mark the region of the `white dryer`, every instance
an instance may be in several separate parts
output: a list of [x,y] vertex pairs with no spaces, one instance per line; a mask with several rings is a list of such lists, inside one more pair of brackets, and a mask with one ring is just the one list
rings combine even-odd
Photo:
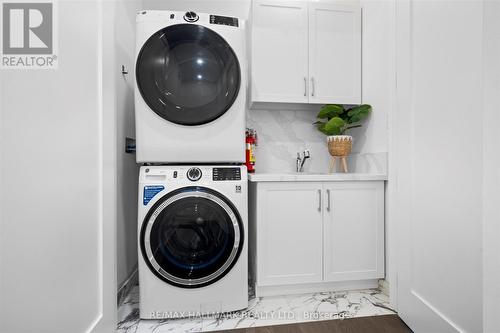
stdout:
[[238,18],[190,12],[162,11],[142,11],[137,14],[136,43],[136,71],[135,98],[137,162],[182,163],[241,163],[245,161],[245,148],[244,144],[246,91],[245,21]]
[[140,168],[139,187],[139,207],[138,214],[140,317],[144,319],[162,319],[193,316],[200,314],[228,312],[242,309],[248,307],[247,207],[247,172],[245,166],[144,166]]

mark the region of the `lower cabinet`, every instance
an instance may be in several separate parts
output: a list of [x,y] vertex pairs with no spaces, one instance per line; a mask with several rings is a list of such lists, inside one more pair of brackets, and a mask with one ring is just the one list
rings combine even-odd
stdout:
[[324,281],[342,281],[380,278],[384,277],[384,183],[375,181],[364,182],[324,183],[324,190],[328,204],[323,216],[323,242],[324,250],[323,265]]
[[322,242],[323,217],[321,203],[321,183],[275,183],[271,184],[263,183],[264,187],[258,194],[257,205],[259,213],[257,230],[257,255],[259,278],[259,284],[264,286],[271,285],[282,285],[300,283],[321,282],[323,278],[323,266],[322,257],[323,253]]
[[331,181],[329,182],[259,182],[251,185],[251,200],[255,200],[251,214],[254,229],[255,263],[256,287],[263,287],[329,283],[376,279],[384,277],[384,181]]

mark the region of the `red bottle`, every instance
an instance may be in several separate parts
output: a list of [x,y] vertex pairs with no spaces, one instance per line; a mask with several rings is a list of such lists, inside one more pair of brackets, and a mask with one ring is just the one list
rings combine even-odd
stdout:
[[246,140],[245,138],[246,146],[246,162],[245,162],[247,169],[249,173],[254,173],[255,171],[255,148],[257,140],[256,136],[256,132],[252,129],[247,129],[246,132]]

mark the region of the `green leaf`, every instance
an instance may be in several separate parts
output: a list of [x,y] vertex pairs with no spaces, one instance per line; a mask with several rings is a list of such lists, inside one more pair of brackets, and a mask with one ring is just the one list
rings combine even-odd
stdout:
[[330,119],[339,115],[343,113],[344,109],[342,105],[331,104],[327,104],[327,105],[322,106],[317,116],[317,118],[324,119]]
[[363,126],[359,124],[359,125],[348,126],[344,128],[343,133],[343,134],[351,129],[356,128],[362,127]]
[[346,127],[345,130],[349,130],[350,129],[362,127],[362,126],[360,123],[359,125],[355,125]]
[[321,122],[317,122],[316,124],[319,131],[326,135],[328,135],[328,133],[327,133],[325,128],[326,124],[327,123]]
[[340,135],[342,132],[345,125],[345,122],[339,117],[334,117],[328,121],[325,125],[324,129],[325,129],[327,135]]
[[372,109],[370,105],[365,104],[363,105],[357,106],[353,108],[348,111],[349,120],[348,123],[354,123],[358,122],[362,120],[368,116]]

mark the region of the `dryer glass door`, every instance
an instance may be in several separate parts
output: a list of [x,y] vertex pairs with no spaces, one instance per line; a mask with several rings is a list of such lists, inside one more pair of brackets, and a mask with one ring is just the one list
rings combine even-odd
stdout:
[[151,209],[143,224],[141,232],[141,247],[144,258],[153,272],[163,280],[177,286],[189,288],[204,286],[212,283],[223,277],[232,267],[237,260],[243,244],[243,232],[240,217],[233,205],[222,194],[206,188],[198,187],[189,187],[171,193],[162,198]]
[[211,122],[224,114],[231,106],[237,97],[240,85],[240,68],[238,60],[234,52],[227,42],[219,34],[208,28],[194,24],[179,24],[167,27],[159,31],[147,40],[139,53],[136,65],[136,71],[137,85],[144,100],[153,111],[161,117],[173,123],[184,125],[199,125]]

